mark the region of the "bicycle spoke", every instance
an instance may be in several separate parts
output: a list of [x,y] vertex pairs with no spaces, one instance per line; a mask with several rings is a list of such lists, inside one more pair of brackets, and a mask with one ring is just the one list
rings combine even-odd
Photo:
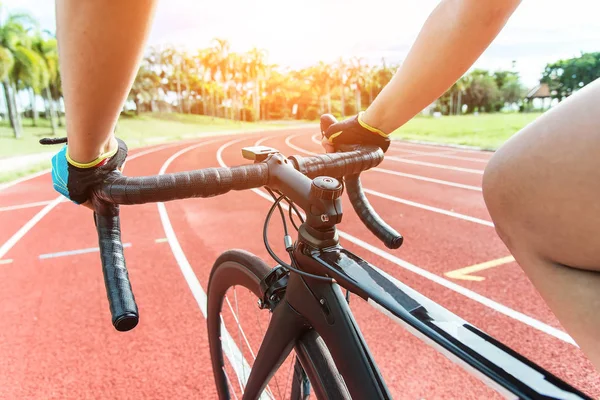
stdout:
[[[237,296],[237,292],[236,290],[237,286],[233,286],[234,298],[235,303],[236,307],[236,312],[232,311],[235,322],[236,321],[238,329],[238,339],[241,343],[241,335],[240,333],[242,330],[240,323],[238,319],[239,312],[238,309]],[[245,366],[243,366],[242,371],[243,374],[244,388],[247,381]],[[243,364],[243,353],[244,352],[240,351],[240,357]],[[231,305],[227,296],[226,297],[227,303],[228,303],[231,308]]]
[[232,385],[229,377],[226,371],[225,367],[222,368],[222,369],[227,381],[228,385],[230,389],[230,392],[233,393],[235,399],[238,400],[238,398]]
[[[232,367],[236,373],[236,376],[242,393],[243,395],[244,389],[244,384],[242,384],[241,378],[235,369],[236,369],[233,363],[231,363]],[[221,343],[225,342],[225,346],[226,345],[228,350],[228,354],[234,354],[230,341],[228,340],[223,341],[223,336],[221,336]],[[226,328],[226,327],[223,319],[221,314],[221,319],[222,331],[227,329]]]
[[[227,295],[225,295],[225,302],[226,302],[234,320],[238,328],[238,339],[241,343],[243,337],[245,343],[249,350],[254,361],[256,358],[256,354],[253,350],[251,345],[242,327],[241,322],[237,292],[236,290],[237,286],[233,286],[234,294],[235,312],[234,307],[231,303]],[[240,356],[242,364],[242,373],[243,377],[240,381],[242,386],[241,388],[243,393],[250,374],[246,374],[246,368],[247,366],[243,357],[243,353],[240,352]],[[269,398],[274,399],[275,397],[269,385],[267,385],[264,391]],[[225,326],[222,314],[221,319],[223,326]],[[278,391],[281,398],[281,393],[278,387]],[[261,327],[261,333],[265,333],[264,332]],[[257,320],[260,321],[260,319],[257,315]],[[277,386],[277,379],[274,380]]]
[[[230,302],[226,296],[225,298],[227,303],[233,315],[233,317],[245,342],[254,360],[256,359],[256,357],[255,353],[252,348],[243,329],[242,330],[241,324],[239,321],[239,317],[237,317],[237,313],[235,312],[234,311],[232,306]],[[237,310],[237,306],[236,304],[236,308]]]
[[288,372],[288,376],[287,376],[285,389],[284,393],[287,393],[287,391],[290,379],[290,372],[293,370],[294,366],[295,356],[294,356],[291,363],[290,364],[290,368]]

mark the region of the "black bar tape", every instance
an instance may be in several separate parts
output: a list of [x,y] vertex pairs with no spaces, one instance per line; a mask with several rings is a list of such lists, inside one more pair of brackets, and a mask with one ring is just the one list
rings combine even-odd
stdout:
[[362,189],[359,174],[346,176],[344,179],[347,192],[351,203],[356,213],[367,228],[389,248],[396,249],[402,245],[403,237],[383,220],[375,211],[368,201]]
[[97,197],[107,202],[115,204],[139,204],[151,202],[161,202],[196,197],[210,197],[220,195],[233,190],[242,190],[265,186],[268,182],[268,166],[264,163],[258,163],[226,168],[210,168],[192,171],[145,177],[126,177],[117,172],[112,173],[105,181],[103,185],[94,191]]
[[310,178],[314,178],[321,175],[336,177],[342,177],[348,175],[353,175],[374,167],[381,163],[384,157],[383,151],[378,146],[360,146],[355,150],[338,153],[330,153],[307,157],[290,157],[298,170]]
[[121,239],[120,221],[118,211],[118,206],[112,206],[111,213],[94,214],[99,241],[100,254],[104,278],[113,325],[118,331],[127,331],[132,329],[138,324],[139,318],[138,310],[131,287],[125,261]]

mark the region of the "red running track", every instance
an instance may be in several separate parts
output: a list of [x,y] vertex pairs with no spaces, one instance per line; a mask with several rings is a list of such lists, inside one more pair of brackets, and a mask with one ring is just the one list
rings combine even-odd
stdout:
[[[0,399],[150,398],[215,398],[204,317],[165,238],[165,232],[156,204],[127,207],[122,211],[123,243],[132,243],[125,252],[141,316],[140,325],[130,333],[117,333],[111,325],[97,252],[56,256],[58,252],[96,248],[97,240],[89,211],[66,202],[48,204],[58,196],[52,191],[48,173],[0,191],[0,389]],[[347,234],[342,244],[592,396],[600,397],[600,376],[577,347],[565,340],[563,329],[514,261],[471,274],[485,279],[480,281],[448,278],[445,273],[510,255],[495,234],[480,193],[481,174],[469,171],[484,170],[489,153],[396,142],[388,154],[406,162],[387,159],[378,170],[364,173],[363,182],[371,201],[380,214],[407,237],[403,248],[392,253],[377,242],[355,217],[348,202],[344,199],[345,215],[340,229]],[[498,397],[495,393],[355,297],[350,304],[395,398],[448,398],[477,399]],[[166,215],[201,287],[206,288],[211,265],[221,252],[232,247],[243,248],[267,259],[262,242],[262,224],[270,203],[251,191],[230,193],[220,198],[185,200],[166,204]],[[239,149],[260,141],[289,155],[322,150],[311,138],[315,129],[297,129],[202,139],[205,144],[173,158],[167,172],[215,166],[220,162],[230,165],[244,163]],[[127,175],[157,174],[167,159],[192,143],[151,147],[127,163]],[[449,283],[433,282],[426,274],[406,270],[407,262]],[[48,211],[24,232],[23,226],[41,212]],[[467,296],[458,292],[452,284],[468,289]],[[12,247],[6,245],[21,230]],[[273,243],[281,243],[274,234]]]

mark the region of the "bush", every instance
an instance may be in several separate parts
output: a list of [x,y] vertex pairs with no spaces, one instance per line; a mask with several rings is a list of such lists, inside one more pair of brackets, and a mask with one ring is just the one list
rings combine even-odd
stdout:
[[240,117],[242,121],[251,122],[252,122],[256,121],[256,117],[253,109],[249,107],[245,107],[240,110]]
[[345,115],[346,117],[351,116],[356,114],[356,106],[354,102],[346,102],[345,106],[344,107]]
[[303,114],[303,119],[312,121],[317,120],[319,119],[320,115],[319,110],[315,107],[311,106],[306,109]]

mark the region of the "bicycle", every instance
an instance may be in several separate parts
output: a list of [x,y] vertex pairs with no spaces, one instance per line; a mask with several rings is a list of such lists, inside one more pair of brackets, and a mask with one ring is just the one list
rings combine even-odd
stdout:
[[[139,315],[128,277],[120,236],[119,205],[166,201],[196,197],[210,197],[237,190],[265,187],[273,197],[273,204],[268,212],[263,230],[263,238],[268,252],[279,265],[272,267],[252,254],[239,250],[226,251],[216,261],[211,272],[208,286],[207,321],[211,359],[217,391],[220,399],[237,398],[237,390],[227,371],[236,373],[242,399],[269,398],[274,397],[268,383],[291,351],[296,351],[290,398],[306,399],[313,390],[318,399],[387,399],[391,396],[348,305],[348,293],[355,294],[507,397],[527,399],[590,399],[586,395],[457,316],[339,245],[336,229],[342,218],[341,196],[345,186],[355,211],[368,229],[392,250],[402,245],[402,236],[383,221],[371,207],[362,190],[359,173],[380,164],[385,154],[378,147],[360,146],[345,148],[343,152],[307,157],[294,156],[287,158],[274,149],[260,146],[242,149],[243,156],[255,163],[228,168],[214,168],[146,177],[127,177],[118,172],[113,172],[93,194],[94,213],[99,239],[102,265],[113,325],[119,332],[133,329],[138,323]],[[226,328],[223,313],[226,304],[237,317],[227,296],[229,289],[244,288],[254,297],[259,309],[271,317],[251,369]],[[284,243],[291,260],[289,264],[280,259],[270,247],[267,235],[269,221],[277,208],[284,222]],[[287,230],[282,201],[288,202],[289,219],[299,232],[294,242]],[[299,227],[294,223],[294,215],[302,221]]]

